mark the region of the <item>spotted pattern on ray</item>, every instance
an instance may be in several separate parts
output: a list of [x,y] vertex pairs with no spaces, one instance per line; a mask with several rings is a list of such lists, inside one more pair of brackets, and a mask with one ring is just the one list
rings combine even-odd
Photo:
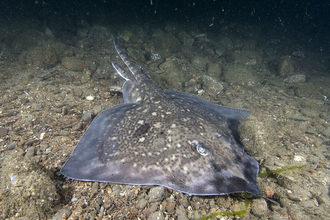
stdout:
[[93,181],[140,185],[160,185],[194,195],[220,195],[241,192],[260,193],[259,189],[256,184],[256,180],[259,168],[257,161],[246,153],[237,138],[237,126],[251,111],[230,108],[213,104],[202,99],[195,95],[167,90],[163,91],[152,82],[149,72],[145,67],[138,68],[124,52],[119,43],[119,37],[115,37],[114,44],[117,52],[130,71],[126,71],[122,66],[114,62],[112,64],[118,73],[126,80],[123,86],[124,103],[117,105],[98,114],[80,140],[71,156],[61,170],[62,174],[72,179],[84,181]]

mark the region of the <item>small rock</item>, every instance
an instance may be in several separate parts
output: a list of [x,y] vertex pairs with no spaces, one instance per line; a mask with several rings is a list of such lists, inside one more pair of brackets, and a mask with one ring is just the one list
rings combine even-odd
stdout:
[[71,200],[71,202],[77,202],[78,200],[77,196],[76,198],[74,194]]
[[82,75],[81,79],[81,83],[84,84],[88,82],[91,78],[91,72],[88,70],[87,69],[83,75]]
[[157,204],[155,203],[151,203],[153,204],[149,207],[151,208],[148,208],[144,210],[143,209],[143,214],[146,215],[150,215],[152,213],[156,212],[157,208]]
[[39,140],[33,138],[31,139],[26,142],[25,141],[25,145],[30,146],[34,143],[38,141]]
[[301,83],[306,81],[306,76],[302,74],[297,74],[295,75],[289,76],[284,79],[283,82],[286,83]]
[[291,57],[292,56],[285,56],[281,58],[278,68],[279,68],[278,70],[278,74],[281,76],[285,76],[292,75],[294,72],[294,63]]
[[63,105],[61,113],[63,117],[65,115],[69,112],[69,110],[65,105],[64,107]]
[[112,190],[111,195],[118,196],[119,196],[122,189],[120,186],[116,185],[112,188]]
[[[53,215],[52,220],[60,220],[65,219],[69,216],[71,215],[71,211],[67,209],[61,209],[59,210],[58,210],[54,216]],[[62,218],[66,216],[67,216],[66,218]]]
[[208,75],[220,76],[221,74],[221,68],[219,64],[217,63],[212,63],[212,62],[208,64]]
[[5,128],[0,127],[0,137],[3,137],[7,135],[7,129]]
[[187,208],[189,204],[187,198],[186,199],[185,197],[180,200],[180,205],[181,205],[185,208]]
[[48,147],[49,149],[49,145],[45,143],[41,143],[40,145],[40,149],[43,151],[45,151]]
[[224,89],[224,87],[222,83],[217,81],[215,78],[207,75],[203,75],[201,78],[203,82],[204,88],[209,95],[211,95],[220,94]]
[[87,122],[91,122],[92,120],[92,115],[90,111],[85,111],[84,110],[83,115],[81,119],[82,121]]
[[300,155],[294,155],[293,159],[295,160],[293,161],[300,162],[306,162],[306,158]]
[[90,95],[86,97],[87,100],[92,101],[94,100],[94,96]]
[[35,152],[35,147],[33,146],[29,148],[28,148],[26,153],[25,156],[25,157],[30,158],[32,158],[34,156]]
[[78,123],[76,124],[72,127],[72,131],[76,131],[81,130],[82,126],[82,123]]
[[16,142],[11,142],[13,143],[10,143],[7,147],[8,150],[12,150],[16,148],[17,144]]
[[151,53],[151,59],[153,60],[157,60],[161,59],[161,58],[160,54],[156,53]]
[[[307,108],[309,109],[303,108],[305,109],[301,109],[300,112],[302,114],[305,116],[310,117],[319,117],[319,111],[311,109]],[[312,132],[311,130],[310,132]]]
[[7,112],[3,112],[2,116],[1,114],[0,116],[4,117],[8,117],[13,116],[17,114],[18,113],[13,111],[9,111]]
[[307,217],[304,213],[304,211],[303,211],[301,206],[296,204],[291,204],[288,208],[288,214],[290,215],[291,219],[300,220],[309,219],[311,219]]
[[166,209],[168,213],[173,213],[175,209],[175,202],[173,200],[169,200],[166,204],[165,209]]
[[165,220],[164,216],[162,212],[158,211],[159,212],[155,212],[151,214],[150,215],[148,218],[148,220]]
[[148,203],[146,199],[141,199],[140,201],[139,199],[138,206],[139,209],[144,209],[147,204]]
[[320,133],[327,137],[330,137],[330,128],[326,128],[328,129],[321,129]]
[[106,210],[110,208],[112,204],[113,204],[111,199],[110,196],[105,196],[103,205]]
[[304,208],[304,210],[310,210],[315,208],[315,204],[314,201],[310,200],[306,200],[308,201],[303,201],[300,203],[298,204],[302,205],[300,206]]
[[288,220],[289,218],[288,214],[284,215],[281,213],[277,212],[273,212],[271,217],[268,219],[273,220],[286,220],[286,219]]
[[26,104],[30,101],[29,100],[25,98],[21,98],[20,100],[21,104]]
[[94,182],[92,185],[91,192],[91,196],[90,197],[92,198],[97,194],[98,190],[98,182]]
[[295,201],[305,201],[311,198],[312,198],[312,194],[307,190],[298,186],[293,186],[293,188],[292,190],[288,190],[287,193],[289,199]]
[[97,114],[101,112],[102,111],[102,107],[99,105],[93,107],[93,111]]
[[268,208],[267,203],[264,199],[260,198],[261,199],[257,199],[253,200],[252,213],[257,216],[260,217],[267,215],[268,211]]
[[81,59],[74,57],[64,57],[66,58],[62,58],[61,62],[64,67],[71,70],[76,71],[82,71],[84,68],[84,63]]
[[189,220],[187,216],[185,211],[182,209],[178,209],[177,207],[176,212],[176,214],[178,218],[176,219],[181,220]]
[[164,191],[164,187],[159,186],[151,188],[149,194],[148,194],[150,198],[149,197],[149,202],[153,202],[160,201],[163,199]]
[[132,213],[134,215],[138,214],[138,209],[134,208],[136,207],[131,207],[133,208],[130,208],[130,213]]
[[321,193],[317,198],[317,200],[320,204],[324,204],[323,203],[327,205],[328,206],[330,206],[330,200],[329,196],[325,193]]

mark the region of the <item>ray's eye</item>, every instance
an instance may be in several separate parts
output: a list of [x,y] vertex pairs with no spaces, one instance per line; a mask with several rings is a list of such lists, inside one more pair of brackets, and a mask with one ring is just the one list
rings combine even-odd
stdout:
[[207,156],[209,154],[209,150],[205,147],[204,147],[203,143],[201,143],[197,141],[193,141],[192,146],[192,148],[196,148],[197,152],[202,156]]

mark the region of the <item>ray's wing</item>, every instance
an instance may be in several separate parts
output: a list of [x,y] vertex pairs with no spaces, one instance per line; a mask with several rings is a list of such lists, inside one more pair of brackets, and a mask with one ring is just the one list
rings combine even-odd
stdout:
[[171,96],[172,99],[177,99],[184,102],[188,103],[192,106],[196,106],[198,108],[207,110],[204,112],[209,112],[219,116],[224,120],[226,119],[226,120],[230,122],[233,121],[237,121],[238,123],[244,120],[251,112],[248,110],[239,109],[222,106],[211,103],[193,94],[180,92],[169,90],[165,90],[165,93]]
[[102,160],[104,157],[104,148],[112,148],[116,147],[115,141],[108,140],[117,128],[116,127],[119,122],[125,118],[127,112],[138,107],[140,105],[129,103],[124,104],[120,104],[105,110],[98,114],[80,140],[68,160],[62,168],[60,172],[66,177],[77,180],[90,181],[106,181],[106,179],[102,179],[104,175],[108,175],[108,169],[106,161]]

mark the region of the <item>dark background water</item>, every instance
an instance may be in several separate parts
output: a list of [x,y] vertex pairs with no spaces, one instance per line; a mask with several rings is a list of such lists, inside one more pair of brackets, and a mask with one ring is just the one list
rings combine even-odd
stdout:
[[306,0],[257,0],[253,1],[239,0],[234,1],[222,0],[174,0],[170,1],[160,0],[145,0],[141,1],[131,0],[105,0],[83,1],[55,0],[1,0],[0,5],[1,11],[0,18],[24,17],[37,18],[41,23],[50,24],[54,20],[61,20],[72,27],[79,25],[81,19],[91,23],[111,24],[116,23],[121,24],[134,22],[139,23],[148,22],[152,21],[156,23],[175,21],[179,21],[183,24],[188,24],[192,22],[198,22],[202,29],[206,29],[211,28],[215,30],[220,27],[225,22],[247,22],[251,23],[266,22],[271,27],[284,26],[292,30],[302,31],[309,35],[314,35],[313,40],[321,40],[326,42],[328,40],[330,21],[330,1]]

